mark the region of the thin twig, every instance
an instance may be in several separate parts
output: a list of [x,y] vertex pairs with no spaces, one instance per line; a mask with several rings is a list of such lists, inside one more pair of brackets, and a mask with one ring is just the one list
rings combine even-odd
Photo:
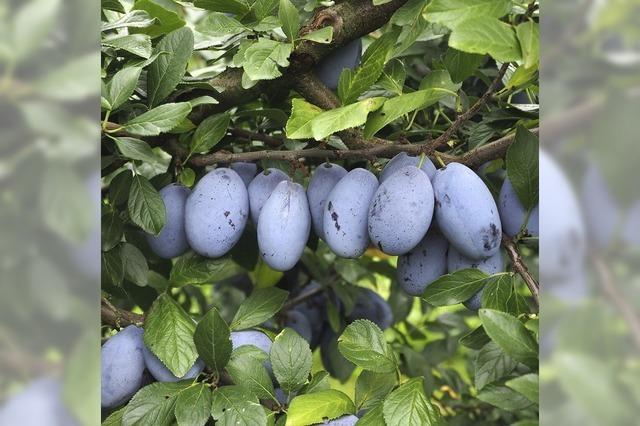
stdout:
[[513,265],[514,271],[521,276],[532,294],[536,309],[539,309],[539,284],[531,274],[522,259],[517,246],[513,240],[503,234],[502,243]]
[[508,68],[509,63],[504,63],[499,70],[497,75],[480,99],[479,99],[466,111],[462,114],[460,114],[447,130],[434,140],[428,143],[429,149],[429,154],[448,143],[452,136],[464,123],[470,119],[490,100],[497,89],[500,86],[502,79]]
[[632,337],[637,350],[640,350],[640,320],[627,300],[619,291],[609,268],[601,257],[594,253],[591,257],[597,270],[599,277],[599,284],[605,294],[615,305],[618,309],[630,328]]

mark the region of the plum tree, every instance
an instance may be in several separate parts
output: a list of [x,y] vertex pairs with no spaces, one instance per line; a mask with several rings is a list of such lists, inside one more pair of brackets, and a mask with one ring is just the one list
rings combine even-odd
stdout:
[[415,166],[407,166],[400,169],[379,186],[371,203],[368,214],[368,229],[371,242],[387,255],[401,255],[407,253],[417,245],[425,235],[431,224],[434,207],[434,198],[432,185],[427,175]]
[[498,203],[498,207],[500,215],[503,232],[507,235],[512,237],[518,234],[523,225],[526,233],[532,236],[538,236],[539,232],[539,206],[536,205],[531,211],[526,224],[524,224],[527,214],[526,210],[520,201],[509,179],[505,177],[499,196]]
[[164,187],[159,193],[163,200],[166,214],[166,222],[160,233],[156,236],[152,235],[148,235],[147,239],[150,247],[155,254],[162,258],[169,259],[179,256],[190,250],[185,231],[185,209],[186,201],[191,192],[189,188],[177,183],[173,183]]
[[501,224],[496,204],[490,191],[483,182],[472,170],[460,163],[452,163],[443,168],[438,170],[434,179],[435,207],[436,220],[443,234],[455,248],[466,256],[475,259],[480,259],[488,257],[496,253],[499,249],[502,235]]
[[325,240],[333,252],[339,256],[347,258],[356,258],[361,256],[365,251],[369,243],[368,228],[368,212],[370,203],[378,187],[378,180],[372,173],[364,169],[356,168],[343,177],[335,186],[327,197],[323,220],[323,227]]
[[344,68],[355,69],[360,62],[362,54],[362,43],[361,39],[357,39],[334,51],[323,59],[321,63],[317,65],[315,72],[318,77],[329,89],[334,90],[338,87],[340,76]]
[[231,250],[241,237],[247,222],[249,213],[249,203],[247,191],[243,181],[237,173],[227,168],[219,168],[210,172],[200,180],[187,200],[185,211],[185,228],[188,242],[194,251],[206,257],[217,258],[222,256]]
[[[381,184],[392,175],[399,170],[407,166],[413,166],[418,167],[420,163],[420,157],[416,156],[409,156],[406,152],[402,152],[395,155],[385,166],[380,175],[379,179]],[[426,173],[431,181],[433,179],[436,172],[436,168],[432,161],[429,158],[425,157],[421,166],[420,169]]]
[[408,294],[412,296],[420,296],[428,286],[430,284],[442,275],[446,273],[447,265],[447,253],[449,246],[448,242],[437,228],[432,226],[419,244],[406,254],[398,257],[397,270],[397,279],[402,289]]
[[269,168],[255,177],[251,182],[248,188],[248,192],[251,214],[251,218],[254,224],[258,223],[260,214],[264,205],[273,191],[279,183],[290,179],[285,173],[278,169],[274,168]]
[[355,299],[355,303],[353,308],[346,318],[349,323],[358,319],[365,319],[374,323],[383,330],[393,325],[394,322],[391,308],[386,300],[382,298],[379,294],[372,290],[364,288],[359,288],[357,297]]
[[108,340],[101,348],[101,403],[103,408],[113,408],[122,404],[132,397],[142,386],[145,367],[143,352],[143,330],[131,324],[120,331]]
[[254,163],[240,162],[235,162],[230,165],[230,168],[236,172],[240,176],[244,183],[247,188],[252,180],[256,175],[258,170],[258,166]]
[[307,193],[312,219],[314,231],[318,237],[323,238],[324,234],[323,229],[323,219],[325,206],[327,197],[336,184],[348,173],[343,167],[336,164],[328,163],[324,163],[316,168],[312,175],[308,186]]
[[294,309],[287,312],[286,317],[285,326],[293,329],[310,344],[312,342],[313,334],[312,328],[310,324],[309,320],[305,315],[300,309]]
[[324,425],[333,426],[355,426],[359,419],[357,416],[353,415],[345,415],[332,420],[325,420]]
[[143,353],[145,364],[147,369],[156,380],[162,382],[176,382],[181,380],[192,379],[196,378],[203,370],[205,365],[201,359],[197,359],[193,366],[190,369],[184,376],[180,377],[175,376],[162,362],[162,361],[145,346],[143,346]]
[[271,268],[280,271],[290,270],[295,266],[302,254],[310,233],[311,219],[306,193],[303,187],[299,184],[288,181],[283,181],[278,184],[265,204],[260,214],[257,228],[259,249],[262,257]]
[[[504,262],[502,253],[499,251],[486,259],[476,260],[468,258],[463,255],[453,247],[450,247],[447,258],[447,269],[449,273],[451,273],[461,269],[472,268],[478,269],[490,275],[495,274],[504,270]],[[484,288],[475,294],[469,299],[467,301],[463,302],[464,306],[471,310],[476,311],[481,308],[481,298]]]

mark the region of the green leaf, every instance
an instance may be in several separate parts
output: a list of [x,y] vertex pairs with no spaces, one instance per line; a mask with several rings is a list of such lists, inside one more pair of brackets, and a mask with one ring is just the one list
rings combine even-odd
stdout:
[[212,394],[210,387],[203,383],[194,383],[191,387],[187,388],[178,395],[175,405],[175,415],[178,426],[204,426],[209,419],[211,414]]
[[158,162],[158,160],[151,148],[145,141],[139,139],[127,137],[112,137],[122,155],[131,160],[138,160],[153,164]]
[[480,326],[468,333],[462,336],[459,341],[462,345],[471,349],[479,350],[491,340],[487,335],[482,326]]
[[333,419],[346,414],[355,414],[355,406],[349,397],[345,394],[337,390],[330,389],[316,392],[295,397],[291,402],[287,414],[286,426],[293,426],[314,424],[323,422],[324,419]]
[[101,266],[103,274],[102,273],[103,278],[108,277],[111,284],[115,286],[120,286],[124,278],[124,266],[120,252],[120,247],[117,246],[110,250],[102,253]]
[[109,251],[119,243],[122,239],[124,226],[119,216],[117,211],[108,212],[102,215],[101,222],[101,234],[102,238],[101,243],[101,247],[102,251]]
[[230,331],[228,326],[219,314],[218,310],[214,307],[201,319],[196,327],[194,335],[194,341],[199,355],[209,367],[220,374],[230,358],[232,350],[232,345],[230,339]]
[[356,424],[358,426],[386,426],[384,418],[384,409],[383,402],[380,402],[372,407],[360,418]]
[[432,0],[428,5],[426,9],[426,19],[431,22],[442,24],[453,29],[466,20],[476,18],[480,19],[495,18],[500,18],[510,12],[511,8],[511,1],[507,0]]
[[127,405],[124,412],[122,426],[144,426],[148,425],[167,426],[171,426],[175,418],[174,411],[176,400],[181,393],[191,386],[191,383],[185,382],[170,383],[168,382],[155,382],[141,389],[132,399]]
[[448,90],[438,88],[418,91],[393,98],[386,101],[383,106],[370,116],[366,123],[364,134],[365,138],[370,138],[387,125],[403,115],[413,111],[423,109],[437,102],[446,96],[456,95]]
[[523,60],[523,66],[526,68],[537,68],[539,61],[539,25],[531,20],[518,25],[516,28],[516,32],[521,48]]
[[514,359],[531,366],[537,366],[538,345],[530,333],[518,319],[508,314],[494,310],[484,309],[480,309],[479,315],[486,332],[492,340],[496,343],[509,355]]
[[300,335],[290,328],[286,328],[275,337],[271,350],[270,358],[274,374],[283,390],[289,392],[298,390],[304,385],[311,371],[312,361],[312,354],[308,343]]
[[449,46],[464,52],[480,54],[488,54],[500,62],[506,62],[517,61],[521,59],[521,55],[519,43],[514,28],[510,25],[493,18],[479,17],[475,17],[461,22],[452,32],[449,39]]
[[155,22],[151,26],[136,30],[133,32],[141,32],[147,34],[151,37],[154,38],[168,33],[184,26],[185,22],[178,14],[175,10],[170,10],[163,6],[177,7],[173,1],[155,0],[136,0],[133,6],[132,10],[145,10],[151,17],[155,18]]
[[211,284],[237,274],[240,270],[229,258],[225,257],[217,259],[208,259],[193,252],[189,252],[177,258],[170,272],[169,280],[173,286],[196,285]]
[[132,172],[129,170],[124,170],[117,175],[113,178],[109,185],[109,199],[114,206],[118,206],[125,203],[128,199],[133,176]]
[[238,309],[230,326],[231,330],[243,330],[260,324],[270,318],[281,309],[288,296],[288,292],[280,289],[272,287],[273,288],[258,289],[254,290],[250,296],[242,303]]
[[[272,13],[275,13],[275,10],[278,6],[278,0],[253,0],[253,4],[251,6],[251,11],[256,20],[264,22],[264,18],[269,18]],[[276,26],[274,29],[278,27]]]
[[385,341],[383,333],[373,322],[366,320],[354,320],[344,331],[338,340],[338,348],[341,354],[349,361],[366,370],[380,373],[391,372],[395,372],[397,365],[397,360],[389,344]]
[[509,274],[504,274],[488,279],[482,295],[481,301],[482,307],[501,311],[516,315],[518,314],[518,296],[514,283],[514,277]]
[[132,134],[142,136],[156,136],[162,133],[166,133],[180,124],[188,115],[191,111],[191,105],[186,101],[181,103],[170,103],[161,105],[134,118],[126,123],[123,127],[124,130]]
[[149,268],[146,259],[140,250],[130,243],[123,243],[121,247],[121,255],[124,267],[125,278],[138,286],[146,286],[148,283]]
[[386,398],[383,405],[384,416],[387,426],[422,425],[427,426],[444,424],[437,408],[429,401],[424,392],[423,377],[417,377],[409,380],[403,384]]
[[381,403],[384,399],[393,389],[397,382],[397,378],[395,372],[389,373],[377,373],[365,370],[361,372],[356,381],[355,392],[355,403],[358,410],[368,410]]
[[474,382],[477,389],[480,390],[486,385],[494,382],[510,374],[515,368],[517,363],[511,358],[496,344],[490,341],[478,353],[475,360],[475,377]]
[[192,54],[194,43],[194,39],[193,34],[190,28],[184,27],[172,32],[168,34],[160,41],[156,47],[155,52],[169,52],[169,54],[159,56],[149,67],[147,78],[147,90],[148,106],[153,107],[159,104],[171,93],[182,79],[185,74],[187,64]]
[[107,98],[111,106],[111,110],[115,110],[120,106],[126,102],[133,93],[135,89],[142,70],[140,67],[131,67],[127,68],[124,68],[116,73],[107,85]]
[[127,407],[125,406],[111,413],[101,424],[101,426],[122,426],[123,424],[123,416],[125,411]]
[[427,302],[435,306],[444,306],[457,304],[467,300],[476,293],[481,290],[488,278],[487,274],[477,269],[473,269],[469,268],[456,271],[450,274],[444,275],[439,278],[428,286],[422,296]]
[[406,71],[403,62],[397,59],[394,59],[387,63],[380,78],[376,84],[387,90],[398,95],[403,94],[404,84],[406,77]]
[[151,38],[145,34],[131,34],[129,35],[119,35],[103,39],[101,43],[104,46],[119,50],[123,50],[145,59],[150,59],[152,52],[152,45]]
[[249,30],[246,26],[237,20],[223,13],[217,12],[212,12],[196,25],[196,30],[201,33],[213,37],[220,37],[237,35]]
[[539,399],[539,378],[537,374],[530,373],[510,380],[505,383],[508,387],[518,392],[528,398],[531,402],[538,403]]
[[419,90],[434,89],[439,88],[448,90],[455,93],[462,86],[461,83],[455,83],[453,82],[449,73],[447,70],[434,70],[428,74],[420,83]]
[[354,72],[349,71],[341,75],[338,87],[338,94],[343,104],[347,105],[357,101],[358,97],[373,85],[381,76],[386,62],[393,50],[397,37],[397,33],[393,32],[388,32],[371,44],[367,49],[362,59],[361,64]]
[[193,4],[196,7],[213,11],[235,14],[236,15],[245,15],[250,11],[250,7],[248,2],[244,0],[194,0]]
[[328,44],[332,42],[333,38],[333,27],[327,26],[311,32],[304,35],[300,39],[308,40],[323,44]]
[[226,367],[227,371],[235,384],[242,385],[251,391],[261,399],[267,399],[276,400],[272,381],[264,365],[264,361],[267,356],[263,351],[252,345],[244,345],[233,350],[231,357]]
[[125,13],[125,10],[123,6],[120,2],[119,0],[101,0],[101,9],[110,10],[112,10],[121,13]]
[[453,82],[459,83],[471,76],[472,76],[484,60],[484,56],[465,52],[451,48],[449,48],[446,53],[443,59],[443,64],[449,72]]
[[483,390],[478,393],[477,398],[482,401],[507,411],[519,411],[527,408],[531,406],[532,402],[519,393],[507,387],[494,384],[491,384],[486,386]]
[[302,388],[298,394],[307,394],[330,389],[329,377],[329,373],[325,371],[320,371],[315,373],[306,385]]
[[[298,135],[312,135],[311,123],[313,119],[323,112],[322,109],[312,104],[307,102],[300,98],[294,98],[292,101],[292,109],[291,116],[286,124],[286,128],[287,138]],[[306,137],[305,136],[301,136],[300,138]]]
[[129,192],[128,209],[131,220],[149,234],[158,235],[164,226],[166,219],[165,207],[162,198],[158,192],[144,176],[137,174],[133,176]]
[[267,424],[267,416],[254,393],[240,385],[219,387],[213,391],[212,398],[211,413],[216,421],[216,425],[225,426],[235,426],[239,425],[254,426],[262,426]]
[[316,111],[315,107],[307,105],[305,101],[299,101],[295,103],[292,111],[292,115],[287,124],[287,137],[291,139],[300,139],[313,138],[317,140],[323,139],[334,133],[350,128],[356,127],[364,124],[370,112],[380,108],[385,98],[369,98],[353,104],[327,111],[321,112],[311,118],[311,115]]
[[194,364],[198,356],[193,337],[195,329],[195,324],[191,318],[173,298],[165,293],[157,298],[146,315],[144,331],[144,342],[148,349],[156,355],[162,362],[175,376],[180,377],[184,376]]
[[507,151],[506,158],[507,175],[518,197],[525,209],[529,209],[538,204],[539,193],[538,188],[539,171],[538,166],[538,150],[539,146],[537,137],[524,127],[518,126],[516,132],[515,140],[509,147]]
[[298,33],[300,29],[300,17],[297,9],[293,3],[289,0],[279,0],[279,6],[278,15],[283,31],[288,38],[292,42],[297,39]]
[[190,155],[194,153],[203,153],[208,151],[218,143],[226,134],[230,120],[230,114],[225,113],[210,116],[200,123],[194,134],[190,144]]
[[288,59],[293,47],[291,43],[284,43],[269,39],[264,38],[260,38],[257,42],[248,47],[245,52],[243,67],[246,74],[250,79],[255,81],[262,80],[271,80],[283,76],[278,67],[287,67],[289,63]]
[[127,27],[130,28],[144,28],[153,25],[156,19],[150,16],[146,11],[138,10],[134,10],[118,18],[116,21],[110,22],[102,22],[101,32]]

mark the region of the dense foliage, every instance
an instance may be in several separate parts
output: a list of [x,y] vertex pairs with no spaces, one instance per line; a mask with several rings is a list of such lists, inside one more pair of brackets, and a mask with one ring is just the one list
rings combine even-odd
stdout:
[[105,341],[102,351],[102,387],[103,425],[141,425],[268,424],[305,425],[326,422],[336,425],[537,424],[538,401],[537,228],[538,195],[537,86],[539,54],[537,4],[510,0],[358,0],[339,2],[308,0],[135,0],[102,0],[102,317]]

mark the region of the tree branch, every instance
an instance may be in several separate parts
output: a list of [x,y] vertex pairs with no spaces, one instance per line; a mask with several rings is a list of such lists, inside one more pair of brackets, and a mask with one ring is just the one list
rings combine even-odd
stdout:
[[521,276],[532,294],[536,309],[539,309],[539,284],[531,274],[522,259],[517,246],[513,240],[505,235],[503,235],[502,242],[513,265],[514,271]]
[[[213,113],[227,110],[234,106],[246,103],[256,99],[266,93],[283,93],[292,85],[295,76],[305,73],[310,70],[319,62],[330,53],[351,41],[364,36],[383,26],[391,17],[395,11],[405,4],[408,0],[394,0],[376,7],[371,0],[352,0],[342,2],[327,8],[318,10],[305,26],[301,32],[309,32],[330,25],[334,28],[333,41],[329,44],[324,44],[307,41],[302,41],[290,55],[290,66],[284,71],[283,76],[275,80],[263,81],[248,89],[243,89],[241,83],[243,71],[241,68],[229,68],[208,82],[217,91],[206,91],[208,95],[215,97],[220,103],[215,105],[202,106],[200,113],[192,115],[192,120],[196,123]],[[184,98],[187,99],[205,94],[200,90],[194,90]]]
[[[418,155],[429,151],[429,144],[399,144],[379,145],[368,148],[352,150],[339,150],[311,149],[287,151],[280,151],[268,150],[238,153],[231,153],[217,152],[209,154],[193,156],[189,162],[192,166],[201,167],[221,163],[227,163],[239,161],[257,161],[265,159],[291,161],[297,161],[302,158],[335,159],[346,159],[350,158],[361,159],[390,158],[402,151],[412,155]],[[459,156],[455,156],[440,152],[429,155],[432,159],[437,160],[436,155],[446,164],[453,162],[459,162],[470,167],[476,167],[487,161],[499,158],[504,155],[508,146],[515,140],[515,134],[503,137]],[[533,128],[531,133],[538,134],[539,128]]]
[[103,325],[107,325],[113,328],[121,328],[130,325],[141,325],[144,321],[144,316],[139,314],[124,310],[116,307],[105,298],[101,297],[101,321]]

